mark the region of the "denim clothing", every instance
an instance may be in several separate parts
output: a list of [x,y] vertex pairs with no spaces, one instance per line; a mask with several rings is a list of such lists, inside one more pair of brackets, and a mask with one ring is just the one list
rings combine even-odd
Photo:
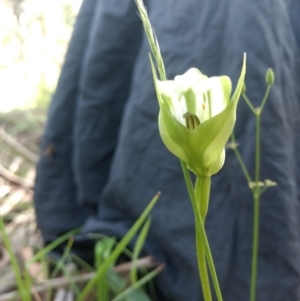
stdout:
[[[50,107],[38,165],[34,199],[38,223],[46,244],[74,227],[83,226],[83,233],[101,233],[121,238],[141,214],[156,191],[162,191],[161,196],[152,213],[151,226],[143,254],[153,254],[160,261],[166,263],[166,269],[154,280],[162,295],[159,301],[203,301],[196,260],[194,218],[178,159],[168,152],[160,139],[157,122],[158,108],[148,56],[149,48],[134,0],[84,0],[75,27],[55,94]],[[150,0],[145,3],[159,42],[168,78],[171,79],[195,66],[208,76],[227,74],[232,80],[234,89],[240,73],[243,53],[247,52],[247,72],[246,77],[247,93],[255,106],[259,106],[266,88],[265,74],[270,66],[276,74],[276,81],[262,115],[261,140],[261,180],[270,179],[279,184],[263,193],[260,204],[260,236],[257,289],[257,301],[295,301],[300,299],[300,86],[300,0],[187,0],[183,1],[165,0]],[[253,200],[245,178],[233,151],[227,148],[224,168],[212,178],[211,198],[206,223],[206,228],[224,300],[228,301],[247,300],[249,294],[252,244]],[[241,153],[252,177],[254,177],[255,153],[255,117],[241,98],[238,108],[235,135]],[[87,259],[93,255],[92,247],[83,241],[79,242],[77,252]]]

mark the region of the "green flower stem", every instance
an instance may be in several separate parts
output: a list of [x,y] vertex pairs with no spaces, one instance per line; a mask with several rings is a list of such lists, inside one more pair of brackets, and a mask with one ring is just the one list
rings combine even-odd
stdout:
[[[199,232],[202,244],[204,245],[205,252],[206,258],[210,272],[217,298],[218,301],[223,301],[223,300],[218,280],[213,260],[206,233],[204,225],[204,220],[201,215],[199,209],[196,214],[196,217],[198,221]],[[200,180],[202,185],[202,190],[199,199],[202,202],[206,203],[208,208],[209,199],[205,199],[205,198],[209,198],[210,186],[210,177],[205,177]],[[206,211],[207,213],[207,208]]]
[[[250,301],[256,301],[256,295],[257,273],[258,258],[259,236],[260,206],[260,188],[257,184],[253,191],[254,210],[253,223],[253,236],[252,255],[251,278],[250,297]],[[261,152],[260,143],[260,139],[261,133],[260,129],[261,121],[261,112],[262,106],[261,108],[257,108],[255,116],[256,116],[256,146],[255,169],[255,183],[258,183],[260,180],[260,150]]]
[[200,212],[203,223],[205,224],[205,219],[207,214],[209,201],[210,190],[211,182],[211,178],[209,177],[197,177],[196,183],[195,186],[195,192],[196,196],[195,196],[198,208],[200,209]]
[[260,106],[256,108],[253,105],[251,101],[246,94],[246,89],[244,88],[242,95],[246,103],[256,118],[256,134],[255,157],[255,169],[254,182],[252,182],[251,178],[249,173],[238,149],[235,140],[234,133],[231,137],[231,141],[232,147],[241,166],[253,195],[253,207],[254,205],[253,214],[253,235],[252,254],[251,273],[250,296],[250,301],[255,301],[256,299],[257,272],[258,262],[259,236],[260,212],[260,197],[269,187],[277,185],[273,181],[270,186],[266,179],[264,184],[260,186],[260,172],[261,150],[261,115],[263,110],[265,106],[271,90],[272,85],[274,84],[275,78],[272,69],[268,69],[266,74],[266,78],[267,88],[263,99]]
[[268,84],[266,92],[262,101],[260,109],[260,114],[259,114],[260,116],[265,106],[266,102],[268,98],[273,84]]
[[248,184],[252,182],[252,180],[248,170],[240,153],[238,147],[238,143],[237,145],[234,133],[232,133],[231,138],[231,142],[232,146],[231,147],[233,150],[236,156],[244,174],[247,180]]
[[254,210],[253,231],[253,235],[252,256],[251,277],[250,298],[251,301],[255,301],[256,297],[256,293],[257,273],[258,253],[259,239],[259,218],[260,214],[259,201],[260,196],[256,192],[254,195]]
[[[209,197],[210,191],[210,177],[206,177],[200,178],[198,177],[195,184],[194,201],[193,209],[200,213],[203,224],[202,226],[204,229],[204,223],[208,208]],[[208,276],[206,259],[204,246],[202,242],[203,241],[201,233],[199,226],[197,226],[196,233],[196,239],[198,259],[199,269],[202,284],[202,288],[205,284],[209,289],[209,293],[205,299],[206,300],[212,300],[210,289],[209,277]],[[200,217],[195,216],[196,219]]]
[[[257,184],[253,189],[254,212],[253,223],[253,236],[252,257],[251,276],[250,297],[250,301],[255,301],[256,299],[257,270],[258,262],[259,235],[260,213],[260,203],[261,189]],[[260,172],[261,150],[261,115],[264,108],[272,86],[272,84],[268,84],[265,94],[260,107],[256,108],[254,112],[256,119],[256,142],[255,173],[255,183],[258,184],[260,180]]]
[[[215,269],[210,249],[203,222],[196,200],[195,193],[193,186],[188,169],[185,163],[180,161],[188,191],[192,205],[193,210],[195,215],[196,227],[196,238],[197,252],[197,256],[199,255],[198,251],[199,245],[204,246],[204,249],[206,258],[210,272],[217,298],[218,301],[223,301]],[[199,256],[198,258],[198,265],[200,263]],[[200,272],[200,266],[199,268],[199,274]],[[201,273],[200,276],[201,278]]]
[[253,105],[252,104],[252,103],[246,94],[247,93],[243,93],[243,97],[246,103],[253,113],[255,114],[255,109]]
[[204,298],[205,301],[212,301],[212,299],[210,285],[207,268],[207,266],[204,247],[201,242],[201,236],[200,232],[197,228],[196,231],[196,238],[197,252],[198,266],[200,277],[203,292]]
[[[256,148],[255,167],[255,181],[257,184],[260,180],[260,150],[261,152],[260,141],[261,132],[260,130],[261,112],[259,107],[258,112],[256,115]],[[255,194],[259,194],[259,187],[256,187],[256,188],[254,191]]]
[[195,228],[196,236],[196,241],[197,257],[199,273],[202,287],[204,298],[205,301],[210,301],[212,300],[209,280],[206,263],[205,254],[205,249],[202,242],[202,237],[200,229],[201,225],[199,224],[199,220],[197,217],[197,213],[200,213],[200,209],[199,209],[196,201],[194,189],[190,177],[186,164],[180,161],[184,176],[189,195],[194,213],[195,217],[195,222],[196,230]]

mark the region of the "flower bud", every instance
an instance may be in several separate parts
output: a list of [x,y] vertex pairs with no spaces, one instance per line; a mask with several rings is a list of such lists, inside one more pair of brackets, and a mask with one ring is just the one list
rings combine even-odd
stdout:
[[275,80],[275,76],[273,70],[270,68],[269,68],[266,73],[265,79],[267,84],[270,85],[272,85],[273,84]]

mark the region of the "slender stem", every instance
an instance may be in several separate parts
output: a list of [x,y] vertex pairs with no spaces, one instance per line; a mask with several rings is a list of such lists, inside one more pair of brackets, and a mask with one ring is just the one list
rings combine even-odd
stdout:
[[195,228],[196,236],[196,251],[197,257],[198,267],[204,298],[205,301],[210,301],[212,300],[209,280],[206,263],[205,254],[205,249],[202,242],[202,238],[200,229],[201,225],[199,225],[198,220],[196,215],[199,211],[199,208],[197,204],[193,186],[186,164],[180,161],[189,195],[194,213],[195,217],[195,222],[196,230]]
[[[210,185],[211,181],[210,177],[203,177],[196,180],[200,182],[199,186],[201,187],[200,195],[198,200],[206,204],[202,208],[207,208],[202,210],[203,216],[199,210],[196,212],[197,226],[199,228],[199,232],[200,238],[205,250],[206,259],[207,261],[214,287],[217,297],[218,301],[222,301],[223,300],[218,280],[213,260],[206,233],[204,225],[205,216],[207,212],[208,202],[209,204],[209,199]],[[197,202],[197,197],[195,199]]]
[[239,163],[246,178],[248,183],[252,182],[252,180],[248,170],[237,147],[237,143],[236,142],[234,133],[232,133],[231,137],[232,147],[233,151],[234,151]]
[[210,286],[209,278],[207,268],[206,258],[205,253],[205,249],[202,243],[201,234],[198,226],[196,229],[196,241],[197,249],[198,265],[199,271],[202,287],[204,298],[205,301],[212,301],[211,291]]
[[210,189],[210,181],[211,183],[210,177],[197,177],[195,185],[195,197],[197,204],[198,208],[199,208],[202,220],[205,225],[205,219],[207,214],[209,201]]
[[[256,299],[257,270],[258,262],[259,236],[260,210],[260,197],[262,193],[266,191],[268,187],[261,188],[258,184],[260,180],[260,172],[261,150],[260,140],[261,138],[261,115],[264,108],[271,89],[273,83],[268,85],[265,94],[260,107],[254,108],[250,100],[244,92],[243,97],[245,101],[249,107],[256,117],[256,144],[255,149],[256,153],[255,162],[255,187],[252,189],[254,206],[253,227],[253,236],[252,255],[251,274],[250,297],[250,301],[255,301]],[[250,176],[236,147],[233,147],[236,155],[242,167],[244,173],[247,179],[248,183],[252,182]],[[234,146],[235,144],[234,135],[232,133],[232,142]]]
[[259,202],[259,194],[255,193],[254,194],[254,209],[253,230],[253,235],[252,256],[251,277],[250,299],[250,301],[255,301],[256,299],[256,293],[257,273],[258,252],[259,240],[259,217],[260,213]]
[[[260,180],[260,126],[261,114],[260,112],[256,114],[256,149],[255,166],[255,181],[257,184]],[[257,186],[257,194],[259,188]]]
[[204,225],[196,200],[192,182],[187,168],[186,164],[181,161],[181,164],[185,180],[191,201],[195,216],[196,222],[196,241],[197,245],[200,242],[204,247],[206,258],[210,272],[217,298],[218,301],[223,301],[222,295],[221,293],[215,268],[208,241],[205,230]]
[[[204,228],[204,223],[208,208],[210,189],[210,177],[206,177],[200,178],[198,177],[196,181],[194,193],[195,197],[194,199],[195,203],[192,207],[196,207],[197,212],[200,213],[201,218],[203,222],[203,225],[199,228],[197,225],[196,233],[196,237],[198,237],[197,241],[198,241],[197,245],[199,245],[198,252],[200,266],[199,269],[201,277],[201,281],[205,283],[210,288],[209,278],[208,276],[206,258],[205,253],[205,249],[202,236],[200,228]],[[211,294],[209,289],[208,293],[207,300],[212,300]],[[195,212],[195,218],[198,218]]]
[[217,300],[219,301],[223,301],[223,300],[219,284],[215,268],[214,264],[209,245],[205,230],[204,225],[199,212],[198,212],[197,216],[198,220],[198,225],[200,225],[199,230],[201,237],[203,240],[202,242],[204,245],[205,252],[207,261],[214,287],[217,296]]
[[265,191],[266,193],[266,189],[267,190],[271,187],[266,186],[262,188],[261,188],[259,193],[260,195],[261,196]]
[[246,103],[254,114],[255,114],[255,109],[253,105],[252,104],[252,103],[248,97],[244,92],[242,95]]
[[269,95],[271,90],[272,84],[271,84],[267,86],[267,89],[261,104],[261,110],[260,110],[262,113],[262,109],[263,110]]
[[[253,190],[254,211],[253,222],[253,237],[252,254],[251,277],[250,297],[250,301],[256,301],[256,295],[257,273],[258,258],[259,236],[259,230],[260,210],[259,206],[260,196],[260,188],[257,184]],[[260,180],[260,130],[261,112],[261,108],[258,108],[256,115],[255,113],[256,119],[256,146],[255,169],[255,181],[256,185]]]

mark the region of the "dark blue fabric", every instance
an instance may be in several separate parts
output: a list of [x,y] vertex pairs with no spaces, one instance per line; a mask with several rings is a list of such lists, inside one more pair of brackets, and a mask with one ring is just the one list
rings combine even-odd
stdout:
[[49,110],[47,123],[41,145],[41,151],[40,158],[37,168],[37,174],[35,186],[35,195],[34,200],[38,224],[42,232],[45,242],[49,242],[66,232],[81,225],[94,211],[90,206],[84,206],[77,202],[77,192],[72,165],[73,151],[73,141],[75,104],[79,91],[79,83],[82,70],[83,59],[86,52],[86,44],[89,38],[89,34],[92,20],[94,15],[94,8],[96,4],[96,0],[85,0],[80,11],[62,70],[54,96]]
[[[35,202],[38,224],[47,243],[67,230],[84,224],[83,233],[97,232],[122,237],[142,212],[155,193],[161,191],[162,195],[152,214],[152,223],[145,250],[167,264],[165,271],[155,281],[163,296],[160,300],[185,301],[197,301],[202,299],[195,253],[194,234],[194,219],[178,160],[167,151],[159,137],[157,123],[158,107],[148,57],[149,47],[133,0],[92,1],[85,0],[80,12],[55,95],[51,104],[37,171]],[[263,194],[260,205],[261,212],[259,260],[258,266],[257,301],[300,300],[300,193],[299,189],[300,147],[299,131],[300,125],[300,45],[299,0],[221,0],[198,0],[172,1],[151,0],[147,3],[148,11],[158,39],[169,79],[195,66],[209,76],[226,74],[232,78],[234,88],[240,72],[243,52],[247,52],[247,94],[255,105],[259,105],[266,88],[264,78],[266,69],[272,66],[276,75],[276,81],[262,117],[262,157],[261,178],[276,181],[279,185]],[[249,293],[251,258],[253,204],[249,188],[234,153],[228,148],[224,167],[212,180],[211,198],[206,227],[224,299],[228,301],[247,300]],[[255,119],[242,99],[239,105],[235,132],[240,151],[252,176],[254,172]],[[93,252],[86,246],[85,253]],[[49,145],[54,152],[49,155]]]

